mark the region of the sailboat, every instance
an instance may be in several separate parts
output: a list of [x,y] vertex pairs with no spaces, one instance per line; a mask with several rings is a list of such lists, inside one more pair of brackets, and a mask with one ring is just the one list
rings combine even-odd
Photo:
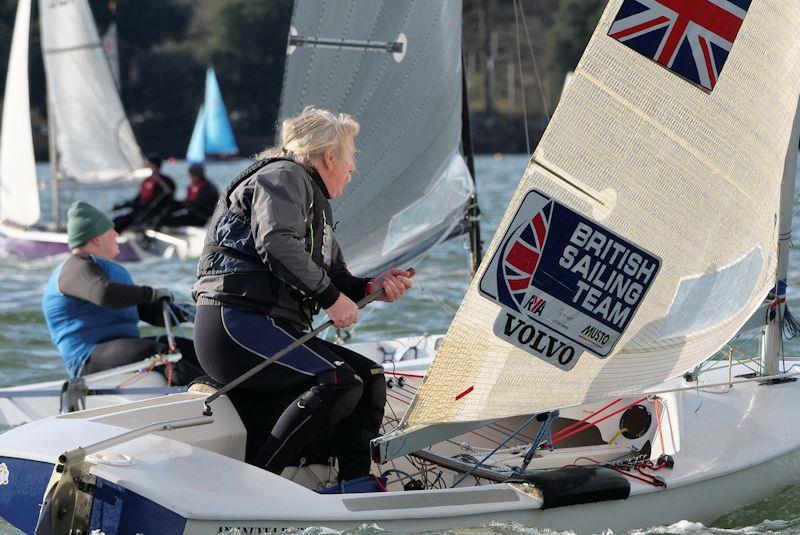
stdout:
[[[29,532],[48,525],[54,531],[201,533],[231,530],[274,532],[311,526],[348,529],[367,523],[395,532],[445,529],[499,521],[585,533],[672,523],[684,519],[707,522],[796,482],[800,472],[800,416],[794,408],[800,385],[783,361],[781,335],[800,124],[800,5],[775,0],[714,2],[689,14],[669,11],[656,1],[611,0],[507,209],[506,214],[423,382],[414,376],[416,393],[398,428],[373,442],[373,456],[383,476],[398,475],[386,491],[363,494],[318,494],[313,484],[278,476],[242,462],[245,430],[227,398],[190,393],[45,419],[0,434],[0,515]],[[459,15],[452,3],[436,4],[436,14],[403,18],[430,24],[420,35],[407,31],[409,56],[416,41],[427,54],[440,24]],[[758,356],[737,364],[738,347],[727,344],[745,324],[758,321],[763,333]],[[339,25],[359,33],[385,13],[359,5]],[[460,440],[477,430],[506,436],[492,447]],[[415,471],[390,464],[405,455],[413,456]],[[763,315],[763,301],[774,286],[776,290]],[[720,349],[726,349],[728,360],[713,360]]]
[[217,78],[213,67],[208,67],[206,73],[204,101],[199,110],[186,155],[186,160],[195,163],[216,159],[226,159],[236,157],[239,152],[230,123]]
[[[66,181],[96,185],[141,175],[145,164],[123,108],[88,5],[85,0],[69,2],[38,2],[45,71],[47,82],[49,134],[53,201],[50,220],[42,221],[39,194],[39,184],[34,161],[28,86],[28,48],[32,0],[19,0],[8,67],[0,140],[0,249],[27,259],[41,258],[67,252],[67,240],[60,217],[59,184]],[[124,238],[120,242],[120,261],[139,259],[141,252],[132,241]]]

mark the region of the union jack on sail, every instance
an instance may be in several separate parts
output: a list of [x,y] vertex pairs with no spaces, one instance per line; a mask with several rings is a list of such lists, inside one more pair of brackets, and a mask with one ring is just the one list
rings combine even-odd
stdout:
[[552,212],[552,201],[547,204],[526,223],[519,227],[506,243],[502,266],[505,283],[510,294],[520,309],[524,300],[532,278],[537,268],[548,232],[550,216]]
[[750,6],[751,0],[624,0],[622,5],[609,31],[609,35],[636,51],[654,60],[676,73],[698,84],[708,91],[713,90]]

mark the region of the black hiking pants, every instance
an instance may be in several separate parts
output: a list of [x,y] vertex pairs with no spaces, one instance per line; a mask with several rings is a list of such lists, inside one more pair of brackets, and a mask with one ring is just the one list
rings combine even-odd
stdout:
[[[386,394],[383,368],[370,360],[345,348],[313,337],[308,343],[292,351],[245,382],[230,396],[248,430],[247,461],[278,474],[288,465],[297,461],[306,448],[322,437],[330,438],[331,453],[339,459],[339,479],[345,480],[368,475],[370,467],[369,441],[377,436],[382,423]],[[259,313],[241,308],[202,305],[198,307],[195,322],[195,343],[199,362],[210,377],[221,383],[229,382],[279,351],[304,334],[299,328]]]

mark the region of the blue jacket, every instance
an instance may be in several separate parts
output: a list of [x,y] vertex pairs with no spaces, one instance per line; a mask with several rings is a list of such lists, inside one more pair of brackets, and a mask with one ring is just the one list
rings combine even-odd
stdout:
[[[144,286],[135,286],[128,271],[119,264],[99,257],[78,253],[57,266],[50,278],[45,290],[42,301],[43,312],[53,341],[58,348],[72,378],[79,376],[84,363],[89,358],[96,344],[115,339],[139,337],[138,322],[140,318],[136,305],[148,302],[154,293],[151,288]],[[116,298],[109,296],[116,287]]]

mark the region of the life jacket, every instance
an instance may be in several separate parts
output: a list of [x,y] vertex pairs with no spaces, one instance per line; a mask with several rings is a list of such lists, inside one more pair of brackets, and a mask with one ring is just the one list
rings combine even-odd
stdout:
[[[65,261],[57,266],[49,280],[42,299],[43,310],[53,343],[57,346],[71,377],[75,378],[79,375],[84,363],[88,359],[96,345],[103,342],[123,338],[139,338],[138,326],[139,316],[136,306],[117,309],[100,306],[86,300],[63,294],[59,289],[59,278]],[[134,284],[127,270],[117,263],[95,256],[92,259],[103,269],[109,281],[127,284]]]
[[[258,216],[250,213],[246,223],[227,226],[224,232],[220,231],[220,223],[235,219],[231,214],[231,195],[245,182],[266,166],[279,161],[296,162],[290,158],[278,157],[257,161],[233,179],[221,196],[210,222],[205,244],[198,266],[198,281],[193,290],[195,294],[203,292],[203,277],[230,277],[230,281],[223,282],[223,286],[236,288],[229,296],[222,292],[210,301],[220,304],[249,307],[291,321],[308,328],[313,317],[319,310],[318,302],[298,288],[291,287],[274,275],[256,251],[250,228],[249,218]],[[310,214],[306,221],[306,232],[303,242],[314,263],[326,270],[331,266],[332,257],[333,232],[331,225],[332,213],[327,197],[315,180],[309,176],[313,194]],[[226,245],[220,244],[223,233]],[[289,309],[296,313],[287,317]],[[205,300],[201,298],[197,303],[202,305]],[[232,293],[248,294],[237,296]]]

